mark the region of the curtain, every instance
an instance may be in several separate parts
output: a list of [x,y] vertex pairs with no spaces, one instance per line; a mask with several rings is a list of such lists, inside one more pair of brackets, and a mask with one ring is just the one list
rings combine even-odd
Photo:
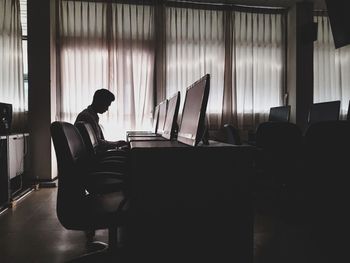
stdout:
[[3,102],[12,104],[13,110],[13,115],[12,130],[15,131],[23,128],[25,124],[25,119],[28,108],[24,96],[23,73],[22,37],[20,18],[20,8],[18,0],[0,0],[0,102]]
[[233,63],[232,70],[232,92],[231,97],[235,102],[231,111],[233,114],[237,114],[238,127],[243,129],[256,126],[258,123],[266,120],[269,112],[270,107],[279,106],[283,104],[283,70],[284,66],[283,55],[284,50],[283,37],[283,18],[282,14],[264,14],[240,12],[236,11],[232,15],[233,46],[232,59]]
[[91,103],[95,90],[102,88],[108,89],[116,95],[116,101],[112,103],[108,112],[100,116],[100,120],[106,139],[124,139],[126,130],[141,129],[150,129],[154,104],[153,97],[154,46],[153,41],[154,30],[153,15],[153,6],[136,5],[101,2],[60,1],[60,79],[61,83],[60,92],[61,101],[60,118],[73,123],[77,114]]
[[314,101],[315,103],[328,101],[339,100],[341,101],[341,109],[340,114],[342,119],[347,114],[350,95],[350,47],[346,46],[339,49],[335,49],[333,37],[331,30],[329,19],[327,16],[318,15],[313,18],[318,25],[317,39],[314,43]]
[[221,10],[210,10],[170,7],[166,7],[166,98],[171,97],[176,91],[181,90],[181,104],[179,112],[182,112],[182,108],[185,97],[187,87],[207,73],[210,73],[210,90],[207,109],[208,125],[212,128],[219,127],[221,118],[223,96],[223,92],[225,53],[224,30],[223,22],[224,12]]
[[207,123],[210,129],[217,129],[230,122],[241,128],[251,127],[266,119],[270,107],[282,105],[283,91],[284,47],[283,28],[284,14],[276,14],[239,11],[215,6],[177,3],[168,3],[155,5],[125,4],[108,2],[76,1],[62,0],[60,6],[60,45],[61,119],[73,122],[77,114],[91,103],[94,91],[99,88],[107,88],[116,94],[117,101],[113,103],[108,113],[101,116],[106,132],[113,131],[112,136],[124,137],[124,131],[128,129],[147,129],[151,128],[152,111],[155,104],[174,95],[177,91],[181,91],[180,116],[182,110],[186,88],[205,74],[210,73],[210,92],[207,110]]
[[208,72],[211,76],[209,101],[207,108],[207,117],[209,128],[217,128],[222,127],[224,123],[234,122],[240,128],[251,127],[262,121],[266,120],[270,107],[279,106],[283,104],[283,71],[284,65],[283,56],[284,52],[283,33],[283,14],[275,14],[234,11],[212,10],[175,7],[166,7],[166,97],[170,97],[177,90],[182,91],[182,100],[185,93],[185,88]]

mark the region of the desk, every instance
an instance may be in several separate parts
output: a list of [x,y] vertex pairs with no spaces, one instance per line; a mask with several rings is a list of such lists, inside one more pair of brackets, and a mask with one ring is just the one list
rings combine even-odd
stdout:
[[132,261],[141,260],[147,262],[241,262],[247,263],[253,262],[253,217],[252,198],[250,192],[250,180],[253,169],[253,157],[255,148],[250,146],[237,146],[211,141],[208,146],[201,144],[197,147],[191,147],[175,141],[143,141],[139,142],[131,142],[130,160],[131,164],[130,226],[128,230],[129,246],[135,253],[131,253]]

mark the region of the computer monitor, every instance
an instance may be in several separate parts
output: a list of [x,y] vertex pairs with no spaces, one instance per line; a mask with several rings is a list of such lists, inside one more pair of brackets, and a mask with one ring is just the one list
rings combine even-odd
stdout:
[[308,123],[310,124],[323,121],[328,121],[339,120],[340,105],[340,101],[339,100],[337,101],[332,101],[312,104],[309,113]]
[[175,129],[177,125],[177,119],[180,101],[180,93],[179,91],[169,99],[168,100],[168,106],[165,123],[164,127],[164,131],[162,135],[164,138],[169,139],[174,138],[175,133]]
[[164,131],[164,126],[166,118],[167,108],[168,101],[167,99],[163,101],[159,104],[159,116],[158,120],[157,131],[156,133],[162,135]]
[[12,121],[12,104],[5,103],[1,103],[0,101],[0,134],[4,135],[10,133]]
[[183,109],[181,122],[177,140],[188,145],[192,146],[196,146],[200,141],[204,131],[204,127],[205,117],[208,99],[209,94],[210,80],[210,76],[211,75],[207,74],[187,88],[185,98]]
[[157,132],[157,128],[159,119],[159,105],[160,104],[156,105],[153,117],[153,119],[152,132],[156,133]]
[[272,107],[270,108],[269,117],[268,121],[281,122],[289,122],[290,118],[290,109],[291,109],[290,105],[286,105],[288,106],[284,106]]

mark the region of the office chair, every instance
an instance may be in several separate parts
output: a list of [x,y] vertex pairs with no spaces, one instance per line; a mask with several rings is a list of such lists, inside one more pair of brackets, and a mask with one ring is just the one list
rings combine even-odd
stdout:
[[302,133],[298,126],[292,123],[284,122],[265,122],[258,125],[256,136],[256,145],[259,150],[257,155],[256,164],[257,177],[255,178],[254,183],[256,194],[258,195],[257,202],[261,202],[262,208],[275,209],[279,210],[289,204],[295,202],[300,193],[299,185],[300,179],[300,171],[302,163],[301,153],[302,151]]
[[241,145],[241,141],[240,137],[239,132],[232,124],[224,124],[224,128],[226,132],[227,142],[227,143],[235,145]]
[[[86,162],[88,161],[86,149],[82,138],[74,125],[64,122],[55,121],[51,125],[50,130],[57,158],[58,170],[57,215],[60,222],[66,229],[87,231],[99,229],[109,229],[109,241],[108,249],[103,251],[103,256],[110,255],[112,250],[116,248],[117,234],[117,228],[122,225],[125,221],[126,198],[123,192],[123,185],[122,181],[117,179],[108,177],[110,173],[104,172],[91,172]],[[99,258],[101,250],[97,252],[84,255],[80,259],[91,258]]]
[[319,240],[323,251],[329,262],[333,262],[335,255],[345,254],[345,235],[347,235],[348,223],[350,219],[348,215],[348,201],[350,197],[348,186],[349,164],[349,159],[348,154],[350,147],[350,122],[345,121],[327,121],[310,124],[305,133],[305,170],[303,176],[307,195],[306,204],[310,221],[315,229],[314,234],[318,236],[314,240]]
[[82,137],[87,150],[88,155],[91,162],[95,164],[95,170],[112,171],[124,173],[127,173],[128,167],[128,152],[124,150],[111,149],[103,152],[97,150],[98,148],[98,142],[97,137],[90,123],[80,121],[75,124]]

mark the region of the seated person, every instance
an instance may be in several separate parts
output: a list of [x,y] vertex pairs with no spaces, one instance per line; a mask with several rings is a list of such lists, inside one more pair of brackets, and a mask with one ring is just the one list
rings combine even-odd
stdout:
[[124,149],[128,149],[128,145],[129,145],[126,141],[122,140],[116,141],[111,141],[105,140],[102,130],[99,124],[99,118],[98,114],[102,114],[106,112],[111,104],[115,99],[115,97],[113,93],[106,89],[100,89],[95,91],[93,98],[92,104],[88,106],[88,107],[78,114],[77,119],[76,117],[75,123],[79,121],[90,123],[97,137],[98,143],[98,151],[101,152],[111,149],[119,148]]

